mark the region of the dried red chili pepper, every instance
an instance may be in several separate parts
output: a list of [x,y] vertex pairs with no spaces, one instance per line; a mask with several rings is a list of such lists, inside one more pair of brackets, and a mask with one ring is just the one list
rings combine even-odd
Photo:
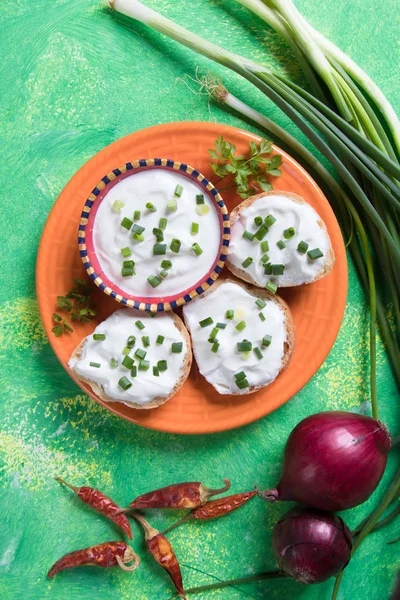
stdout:
[[120,508],[115,502],[98,490],[93,488],[84,486],[80,487],[76,487],[68,483],[60,477],[55,477],[56,481],[60,482],[75,492],[76,495],[85,503],[111,520],[123,530],[130,539],[132,539],[132,533],[130,524],[127,517],[123,514],[119,512]]
[[142,495],[138,497],[130,504],[128,509],[122,509],[123,512],[128,512],[132,509],[173,509],[177,510],[188,509],[193,509],[205,504],[210,497],[221,494],[230,489],[231,483],[229,479],[223,479],[224,487],[217,489],[210,489],[199,482],[188,482],[171,485]]
[[[134,571],[139,565],[140,559],[133,550],[133,549],[124,542],[118,541],[112,541],[72,552],[65,555],[55,563],[48,572],[47,577],[50,578],[64,570],[80,566],[96,566],[106,568],[117,566],[126,571]],[[127,567],[126,563],[134,561],[133,565]]]
[[201,506],[193,510],[187,515],[179,521],[171,526],[162,533],[164,534],[168,532],[187,521],[195,519],[198,520],[208,520],[221,517],[239,508],[246,503],[258,493],[255,491],[251,491],[249,492],[241,493],[212,500]]
[[169,575],[177,591],[182,598],[186,600],[185,592],[183,587],[182,576],[179,563],[170,543],[168,539],[157,530],[151,526],[143,517],[133,512],[132,515],[142,526],[144,530],[147,547],[149,551],[157,562]]

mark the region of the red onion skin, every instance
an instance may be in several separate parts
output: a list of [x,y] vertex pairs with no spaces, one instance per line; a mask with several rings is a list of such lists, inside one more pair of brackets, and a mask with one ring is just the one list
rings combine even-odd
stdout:
[[288,576],[302,583],[319,583],[337,575],[349,563],[352,546],[352,539],[351,532],[341,518],[330,513],[306,507],[296,507],[285,514],[278,522],[273,530],[272,539],[273,551],[280,569]]
[[260,494],[265,500],[295,501],[321,510],[336,511],[352,508],[366,501],[377,486],[384,472],[391,443],[391,435],[384,424],[370,417],[347,412],[331,411],[318,413],[304,419],[294,428],[289,437],[285,448],[283,466],[283,475],[276,489],[269,490]]

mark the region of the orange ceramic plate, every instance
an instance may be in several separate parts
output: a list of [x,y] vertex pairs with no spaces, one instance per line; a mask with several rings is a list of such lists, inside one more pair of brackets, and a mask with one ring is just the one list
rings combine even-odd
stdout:
[[[317,210],[327,226],[336,256],[334,268],[328,276],[310,285],[283,290],[282,295],[288,302],[294,317],[297,331],[297,344],[290,366],[274,383],[257,393],[243,396],[221,396],[203,379],[195,365],[181,391],[166,404],[154,410],[137,410],[120,403],[107,403],[99,399],[86,384],[76,382],[88,395],[112,412],[128,420],[149,428],[175,433],[195,434],[208,433],[232,429],[252,422],[268,414],[289,400],[310,380],[327,356],[336,338],[343,316],[347,292],[347,262],[342,236],[332,209],[319,187],[300,165],[282,150],[276,149],[283,154],[282,175],[274,180],[274,188],[299,194]],[[51,344],[62,365],[70,373],[67,364],[70,355],[82,338],[92,332],[96,324],[74,324],[74,332],[56,338],[52,332],[52,314],[55,310],[56,296],[65,294],[73,285],[73,278],[85,276],[78,250],[77,239],[78,223],[83,204],[91,191],[104,174],[131,160],[149,157],[168,157],[192,165],[206,176],[210,175],[207,149],[212,147],[217,136],[222,135],[236,145],[238,153],[245,153],[250,140],[259,141],[257,136],[232,127],[212,123],[184,122],[161,125],[142,130],[121,139],[99,152],[79,170],[62,191],[49,216],[40,243],[37,264],[37,293],[41,316]],[[121,306],[96,289],[94,295],[98,308],[98,323]],[[241,200],[233,192],[223,193],[229,211]]]

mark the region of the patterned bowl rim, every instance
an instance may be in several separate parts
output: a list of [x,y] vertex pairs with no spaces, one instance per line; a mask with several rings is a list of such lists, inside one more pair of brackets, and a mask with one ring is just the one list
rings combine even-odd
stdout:
[[[227,208],[220,194],[213,184],[197,170],[187,164],[169,159],[153,158],[155,159],[141,159],[127,163],[118,168],[114,169],[104,176],[92,191],[85,202],[81,215],[78,233],[78,245],[81,259],[88,275],[100,290],[123,305],[143,311],[157,312],[171,310],[184,304],[203,293],[215,282],[225,265],[230,239],[230,220]],[[177,294],[165,297],[144,297],[128,294],[112,283],[102,271],[93,246],[92,235],[92,226],[98,206],[111,188],[117,183],[126,177],[132,175],[136,172],[150,169],[162,169],[172,171],[177,171],[200,185],[213,203],[219,217],[221,236],[221,242],[217,256],[212,267],[199,281],[188,288]]]

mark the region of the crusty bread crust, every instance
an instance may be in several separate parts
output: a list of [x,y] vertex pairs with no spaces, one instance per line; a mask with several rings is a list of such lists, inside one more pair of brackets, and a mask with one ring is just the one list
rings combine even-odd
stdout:
[[[187,330],[181,318],[172,311],[168,313],[172,318],[176,327],[181,333],[185,340],[187,348],[182,369],[178,380],[170,394],[166,397],[155,397],[152,401],[145,405],[128,402],[124,403],[130,407],[140,409],[150,409],[158,407],[165,403],[175,395],[180,389],[186,380],[190,372],[192,361],[192,348],[191,339]],[[109,402],[119,402],[113,398],[108,397],[100,385],[77,374],[73,367],[72,370],[76,378],[89,385],[97,396],[104,401]],[[86,342],[85,337],[72,353],[71,359],[81,359],[83,348]]]
[[[244,289],[250,294],[256,298],[261,298],[267,301],[274,301],[281,307],[285,315],[285,323],[287,338],[285,345],[282,366],[277,377],[288,368],[295,348],[296,340],[295,324],[288,304],[279,296],[270,294],[267,290],[252,287],[239,280],[229,279],[219,279],[198,298],[191,302],[201,302],[201,299],[212,293],[221,285],[225,283],[233,283]],[[258,386],[251,386],[245,390],[231,391],[231,395],[241,395],[253,393],[269,385],[269,384]]]
[[[260,198],[271,195],[281,195],[287,197],[300,204],[306,203],[304,199],[298,195],[290,192],[278,191],[272,191],[268,192],[263,192],[247,199],[234,208],[230,215],[231,228],[238,219],[239,219],[241,211],[251,205]],[[317,224],[325,231],[330,243],[330,247],[328,252],[327,259],[325,263],[312,281],[300,285],[307,285],[320,279],[330,273],[335,261],[335,256],[327,229],[325,224],[321,219]],[[262,289],[264,287],[258,283],[244,270],[232,264],[230,261],[228,252],[226,263],[230,271],[236,276],[245,281]],[[283,283],[278,287],[294,287]]]

